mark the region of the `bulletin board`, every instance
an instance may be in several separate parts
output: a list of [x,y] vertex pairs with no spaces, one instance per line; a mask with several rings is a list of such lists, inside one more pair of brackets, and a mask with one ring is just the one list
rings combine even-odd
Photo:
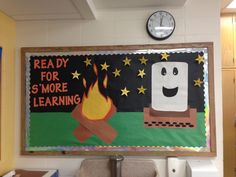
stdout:
[[22,87],[22,155],[112,155],[116,154],[125,155],[151,155],[174,156],[216,156],[214,103],[213,58],[213,43],[194,43],[150,45],[102,46],[70,47],[29,47],[21,49]]

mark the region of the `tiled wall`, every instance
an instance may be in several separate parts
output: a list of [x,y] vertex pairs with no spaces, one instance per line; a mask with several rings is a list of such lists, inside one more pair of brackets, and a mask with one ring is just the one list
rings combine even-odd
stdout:
[[[21,21],[17,22],[17,55],[16,59],[17,69],[17,95],[20,95],[20,81],[19,77],[20,69],[20,54],[19,52],[21,47],[46,46],[64,46],[105,45],[145,44],[173,43],[192,42],[203,42],[214,41],[215,89],[217,133],[217,146],[218,154],[216,158],[211,158],[219,169],[220,173],[220,177],[223,177],[222,168],[222,158],[222,146],[223,142],[222,137],[222,119],[221,96],[220,49],[220,4],[220,0],[187,0],[186,4],[182,7],[169,8],[161,8],[162,10],[166,10],[172,13],[176,20],[176,29],[173,35],[168,39],[164,41],[156,41],[152,39],[147,35],[145,26],[148,16],[160,8],[144,9],[125,9],[100,11],[98,19],[94,21],[85,21],[69,20],[63,21],[59,20],[49,21]],[[17,148],[16,151],[16,167],[21,168],[58,168],[62,177],[72,177],[75,173],[84,157],[23,157],[19,155],[20,131],[20,116],[17,114],[16,133]],[[166,161],[164,157],[147,157],[155,160],[161,177],[166,177]],[[181,158],[181,165],[182,173],[180,177],[185,177],[185,165],[186,159],[202,159],[196,157],[194,158]],[[20,102],[19,97],[16,101],[17,109],[20,110]]]

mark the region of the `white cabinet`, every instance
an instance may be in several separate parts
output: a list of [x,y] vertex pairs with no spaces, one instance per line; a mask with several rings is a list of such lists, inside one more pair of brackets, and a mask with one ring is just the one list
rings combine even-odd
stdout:
[[235,149],[236,141],[236,129],[234,124],[234,120],[236,113],[236,14],[227,14],[221,16],[221,41],[222,63],[222,76],[223,110],[223,127],[224,135],[223,133],[224,143],[224,177],[235,177],[236,157],[236,147]]
[[225,67],[231,67],[235,66],[235,58],[236,60],[235,54],[236,56],[235,49],[235,39],[236,33],[235,28],[236,30],[235,24],[236,16],[231,14],[226,14],[228,15],[223,15],[221,18],[221,43],[222,55],[221,55],[223,60],[222,61],[222,66]]

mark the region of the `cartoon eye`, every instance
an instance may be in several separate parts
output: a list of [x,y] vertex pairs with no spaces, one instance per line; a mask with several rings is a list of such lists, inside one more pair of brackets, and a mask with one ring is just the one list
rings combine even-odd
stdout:
[[163,67],[161,71],[161,73],[164,77],[165,76],[167,72],[165,67]]
[[173,74],[176,75],[178,74],[178,70],[175,66],[173,69]]

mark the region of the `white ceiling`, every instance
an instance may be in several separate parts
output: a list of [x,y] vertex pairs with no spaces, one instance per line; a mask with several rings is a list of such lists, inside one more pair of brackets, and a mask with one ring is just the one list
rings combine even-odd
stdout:
[[96,19],[97,15],[97,12],[105,9],[120,8],[131,8],[150,7],[173,6],[183,6],[187,0],[1,0],[0,5],[0,10],[9,16],[16,20],[39,20],[62,19]]
[[93,1],[95,5],[98,9],[111,8],[129,8],[146,7],[150,7],[157,6],[155,7],[162,6],[182,6],[187,1],[185,0],[93,0]]
[[229,9],[225,8],[230,4],[231,1],[232,3],[232,0],[221,0],[221,12],[223,13],[227,13],[231,12],[235,13],[236,11],[236,9]]

